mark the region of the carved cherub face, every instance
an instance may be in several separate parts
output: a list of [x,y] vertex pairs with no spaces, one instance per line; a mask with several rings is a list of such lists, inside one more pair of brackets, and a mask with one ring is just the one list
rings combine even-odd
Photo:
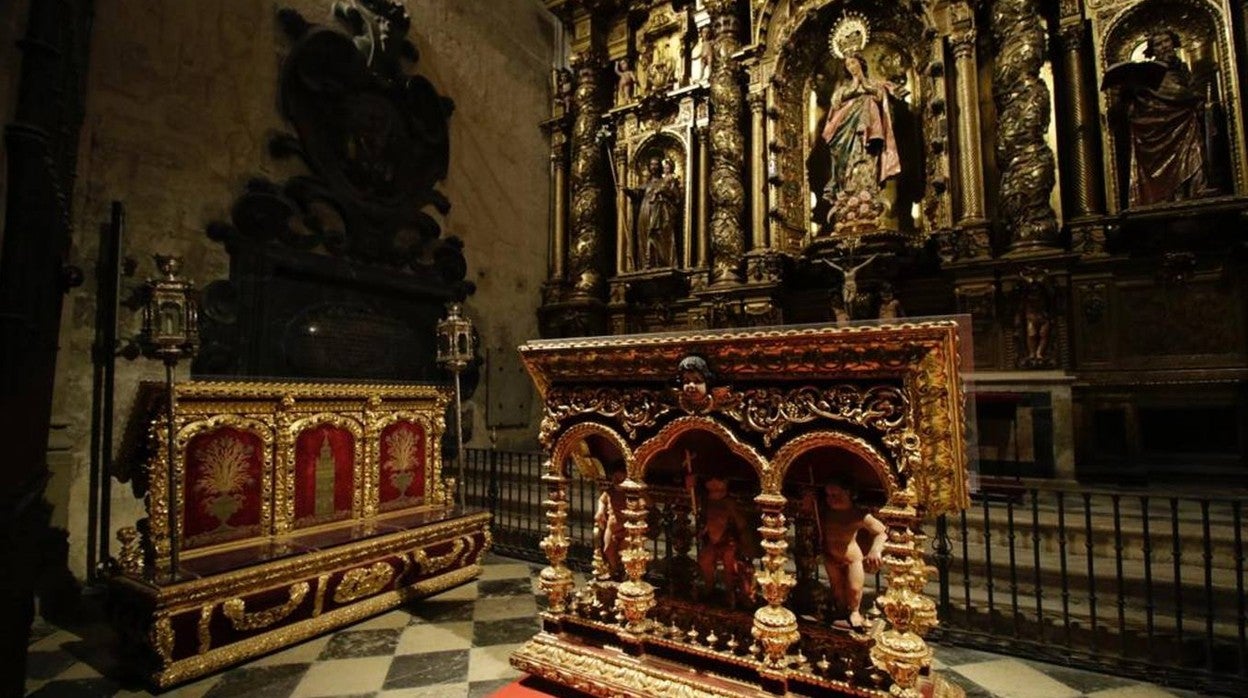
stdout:
[[836,510],[848,509],[853,505],[851,493],[841,485],[836,483],[830,483],[825,485],[824,489],[825,493],[825,501],[829,508]]
[[681,372],[681,389],[685,396],[690,399],[696,401],[706,398],[708,390],[705,377],[701,372],[690,369]]
[[706,481],[707,498],[714,500],[720,500],[726,498],[728,491],[728,486],[726,481],[718,477],[714,477]]

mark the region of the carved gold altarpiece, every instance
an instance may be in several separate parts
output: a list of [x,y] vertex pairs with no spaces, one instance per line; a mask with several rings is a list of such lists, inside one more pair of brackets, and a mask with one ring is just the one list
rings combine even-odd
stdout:
[[[147,429],[149,458],[139,478],[146,482],[146,519],[117,533],[122,546],[109,577],[111,611],[131,661],[154,686],[164,688],[274,650],[470,580],[481,573],[480,561],[491,544],[487,513],[458,510],[452,500],[453,484],[443,479],[440,447],[449,397],[445,388],[421,385],[218,382],[195,381],[174,384],[174,461],[179,571],[170,576],[169,492],[165,409],[154,409]],[[147,419],[140,408],[135,419]]]
[[[998,395],[1025,395],[1055,414],[1047,464],[1013,464],[1036,477],[1088,475],[1144,477],[1173,453],[1201,452],[1203,444],[1145,438],[1137,423],[1170,423],[1176,402],[1209,405],[1238,425],[1248,373],[1247,289],[1240,231],[1248,214],[1248,152],[1241,86],[1248,46],[1248,12],[1232,0],[902,0],[545,0],[564,25],[568,64],[555,70],[551,118],[552,210],[549,275],[538,316],[544,337],[564,337],[970,313],[977,374],[1000,385]],[[1198,466],[1213,478],[1233,472],[1240,454],[1226,449]],[[1157,179],[1183,182],[1140,196],[1141,185]],[[1189,477],[1195,464],[1186,459],[1169,473]]]
[[[546,403],[540,438],[549,456],[544,477],[549,533],[541,545],[551,563],[539,576],[550,603],[541,616],[543,631],[512,655],[512,664],[522,670],[599,696],[735,696],[795,693],[909,698],[962,694],[931,671],[931,653],[922,636],[937,623],[935,602],[923,594],[929,571],[923,560],[926,537],[918,526],[924,516],[964,509],[968,499],[959,330],[954,320],[888,326],[842,327],[803,326],[529,342],[520,352]],[[878,492],[878,516],[888,529],[883,553],[885,586],[876,599],[877,618],[864,631],[830,626],[808,611],[798,592],[812,592],[809,518],[794,507],[802,488],[827,479],[852,480],[857,488]],[[697,520],[696,500],[656,518],[651,507],[666,496],[681,500],[681,462],[691,476],[732,478],[736,494],[751,494],[761,541],[760,559],[752,562],[756,592],[748,608],[717,603],[714,596],[688,596],[690,517]],[[591,580],[578,586],[565,562],[568,551],[569,482],[572,477],[604,478],[604,467],[624,469],[622,572],[607,571],[598,548]],[[652,551],[660,534],[681,553],[662,568]],[[688,357],[706,370],[688,383]],[[796,577],[790,552],[796,546]]]

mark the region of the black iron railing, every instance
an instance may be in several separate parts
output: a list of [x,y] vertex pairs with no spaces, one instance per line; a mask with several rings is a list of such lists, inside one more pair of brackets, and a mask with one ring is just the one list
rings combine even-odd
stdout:
[[[938,601],[942,626],[933,635],[942,641],[1232,695],[1248,695],[1248,644],[1245,613],[1244,506],[1248,496],[1198,496],[1065,485],[1042,480],[986,481],[967,512],[928,521],[931,561],[936,569],[928,591]],[[467,503],[490,510],[498,553],[543,562],[539,543],[546,534],[541,454],[467,449]],[[584,569],[591,559],[596,483],[573,477],[569,487],[569,565]],[[653,542],[657,552],[671,517],[661,516],[655,519],[660,530]]]

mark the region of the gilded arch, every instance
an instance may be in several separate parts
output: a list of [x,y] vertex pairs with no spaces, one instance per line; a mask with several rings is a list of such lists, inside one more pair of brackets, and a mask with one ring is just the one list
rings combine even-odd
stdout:
[[[563,478],[570,477],[566,464],[569,459],[575,459],[578,454],[574,451],[588,436],[595,435],[605,439],[620,452],[627,472],[630,478],[634,476],[636,458],[625,438],[612,428],[600,423],[591,421],[575,424],[563,432],[556,440],[550,449],[551,457],[548,464],[548,473]],[[587,475],[582,470],[582,475]]]
[[896,472],[887,459],[879,450],[865,439],[842,431],[822,430],[802,435],[786,443],[780,448],[772,459],[770,476],[772,481],[764,485],[765,490],[778,492],[791,466],[804,454],[821,447],[830,447],[842,450],[856,456],[870,468],[890,498],[898,491],[899,485]]
[[740,440],[734,432],[710,417],[696,416],[688,416],[675,419],[663,428],[654,436],[642,443],[636,450],[634,467],[630,468],[629,474],[632,479],[639,480],[643,479],[648,465],[655,455],[671,447],[681,435],[694,431],[708,432],[722,441],[732,453],[742,458],[754,471],[761,483],[765,483],[770,469],[767,460],[756,449]]

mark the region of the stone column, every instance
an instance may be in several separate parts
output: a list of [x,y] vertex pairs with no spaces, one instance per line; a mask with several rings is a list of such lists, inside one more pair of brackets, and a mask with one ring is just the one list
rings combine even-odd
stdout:
[[766,138],[765,119],[766,91],[751,93],[748,98],[751,121],[751,250],[758,251],[767,247],[766,232],[767,213],[766,206]]
[[976,32],[973,27],[951,35],[950,41],[955,60],[955,69],[957,78],[958,124],[958,170],[960,203],[960,212],[957,226],[966,229],[985,229],[987,225],[984,203],[984,178],[979,111],[978,78],[976,51]]
[[610,198],[604,184],[606,159],[603,146],[598,139],[605,97],[604,60],[592,49],[573,58],[577,79],[574,100],[574,117],[572,130],[571,215],[571,246],[568,264],[574,295],[595,298],[601,297],[603,288],[605,204]]
[[713,62],[710,80],[710,144],[712,161],[709,186],[712,205],[710,229],[712,283],[732,283],[740,281],[744,241],[742,222],[745,205],[745,192],[743,169],[745,155],[742,119],[744,97],[734,56],[740,47],[740,20],[736,13],[737,3],[733,0],[707,0],[706,5],[712,21]]
[[1054,155],[1044,138],[1049,125],[1050,93],[1039,75],[1045,59],[1046,37],[1038,0],[998,0],[992,5],[991,24],[996,45],[1000,47],[994,69],[993,86],[998,115],[997,142],[997,162],[1001,172],[1000,211],[1005,220],[1009,236],[1009,253],[1024,253],[1054,248],[1057,244],[1058,228],[1056,217],[1049,200],[1056,181]]
[[1060,43],[1064,56],[1064,84],[1067,92],[1066,119],[1070,147],[1067,152],[1070,181],[1071,226],[1075,247],[1087,254],[1104,254],[1104,233],[1103,226],[1090,220],[1104,214],[1104,199],[1096,147],[1096,142],[1100,135],[1100,122],[1091,91],[1096,88],[1087,84],[1087,56],[1083,48],[1088,47],[1086,28],[1081,18],[1060,27]]

